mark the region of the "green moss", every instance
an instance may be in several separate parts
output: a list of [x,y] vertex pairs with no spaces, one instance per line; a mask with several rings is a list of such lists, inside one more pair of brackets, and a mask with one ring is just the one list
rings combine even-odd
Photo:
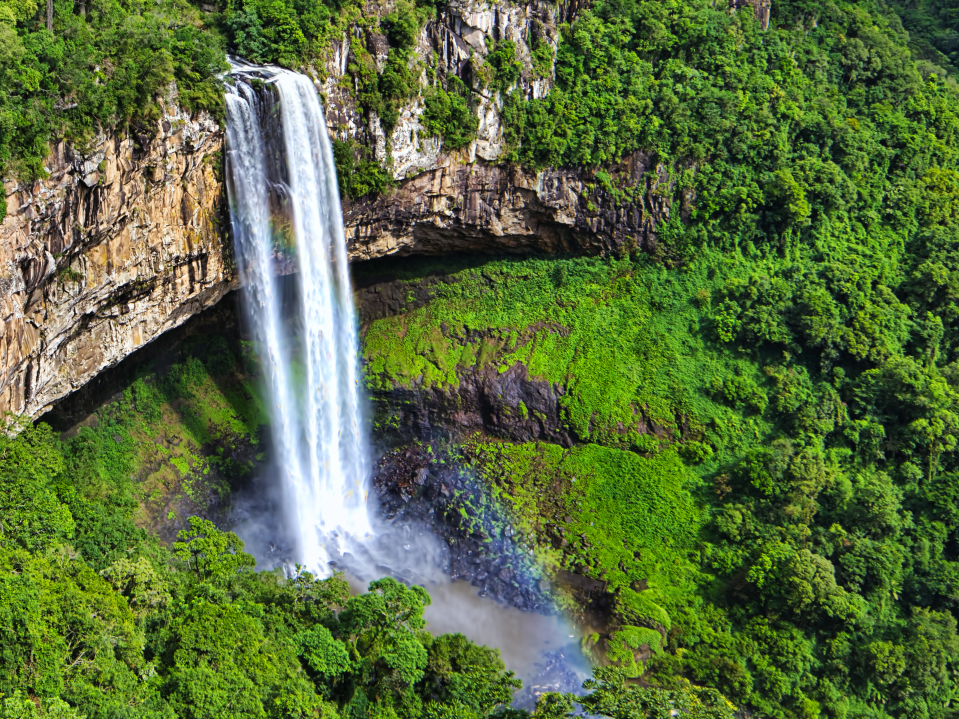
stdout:
[[191,511],[203,511],[230,491],[230,483],[246,475],[252,468],[248,460],[232,460],[236,448],[256,446],[259,429],[269,419],[259,387],[248,377],[249,365],[233,352],[221,336],[186,343],[180,351],[184,360],[157,374],[147,368],[123,390],[122,398],[99,409],[97,427],[83,427],[77,436],[65,441],[65,451],[86,474],[79,485],[90,499],[114,496],[133,513],[137,525],[157,531],[169,520],[165,519],[187,500]]
[[643,665],[636,660],[635,653],[645,647],[658,654],[662,653],[662,636],[656,631],[648,628],[625,626],[611,634],[608,644],[607,659],[612,662],[619,664],[625,671],[627,676],[632,677],[640,676],[643,672]]
[[[666,441],[699,440],[708,424],[726,437],[763,435],[769,429],[760,415],[748,418],[709,383],[712,377],[736,376],[755,389],[745,399],[755,408],[767,378],[753,365],[704,340],[699,327],[708,320],[695,296],[718,283],[710,275],[718,257],[705,257],[680,272],[669,272],[643,261],[591,258],[484,261],[451,273],[452,282],[438,286],[431,301],[421,308],[370,323],[363,340],[369,387],[385,391],[397,386],[456,387],[463,372],[492,365],[502,373],[517,363],[525,364],[531,375],[561,386],[563,421],[580,438],[626,449],[642,447],[641,434],[656,427]],[[413,281],[434,269],[431,262],[407,265],[403,277]],[[684,421],[692,434],[685,438],[680,427]]]
[[[555,568],[567,568],[607,582],[607,590],[620,593],[630,621],[670,630],[670,610],[687,604],[701,576],[694,560],[697,535],[706,517],[692,497],[700,481],[696,475],[683,465],[674,451],[666,451],[648,459],[626,451],[594,445],[582,445],[567,449],[548,443],[515,444],[476,440],[468,445],[467,454],[497,500],[505,505],[519,534],[529,536]],[[648,587],[641,595],[629,589],[630,583],[641,577]],[[566,544],[550,558],[550,545],[555,546],[559,528]]]

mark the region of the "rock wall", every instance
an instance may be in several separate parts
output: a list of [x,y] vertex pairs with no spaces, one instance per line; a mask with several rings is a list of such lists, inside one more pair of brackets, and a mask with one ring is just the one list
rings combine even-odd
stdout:
[[125,136],[101,136],[86,153],[61,144],[54,148],[46,166],[50,176],[31,185],[4,184],[9,213],[0,225],[0,410],[36,417],[56,401],[156,337],[218,301],[236,283],[229,243],[220,231],[224,196],[220,170],[222,134],[218,124],[204,114],[192,117],[177,107],[175,97],[168,99],[155,128]]
[[619,193],[602,185],[588,170],[545,170],[535,174],[520,168],[477,161],[471,165],[453,161],[400,183],[399,189],[379,198],[344,204],[344,217],[351,256],[356,259],[371,259],[392,254],[440,254],[452,252],[592,252],[617,254],[656,247],[656,228],[670,216],[671,180],[665,167],[652,165],[648,155],[637,153],[610,170],[614,186],[627,188]]
[[[421,68],[420,85],[426,88],[429,73],[441,82],[450,74],[459,76],[471,87],[475,85],[471,74],[482,66],[493,42],[512,39],[516,47],[516,58],[523,68],[516,88],[530,98],[546,96],[553,84],[552,74],[540,76],[535,70],[532,53],[534,45],[545,43],[554,54],[558,38],[558,23],[569,20],[579,5],[575,2],[559,4],[538,0],[525,2],[474,0],[450,0],[421,31],[415,52],[415,60]],[[327,120],[332,133],[341,140],[354,139],[371,148],[377,160],[387,164],[396,179],[408,178],[420,172],[436,170],[451,163],[438,138],[425,136],[419,119],[426,106],[421,94],[400,108],[400,120],[390,134],[388,152],[386,135],[378,117],[365,117],[355,102],[354,80],[348,71],[355,58],[354,48],[359,47],[372,55],[381,71],[388,54],[388,39],[367,22],[353,26],[342,38],[333,41],[325,59],[314,68],[327,109]],[[495,161],[504,150],[499,111],[503,103],[498,91],[483,89],[478,93],[478,137],[467,149],[454,153],[452,162],[468,163],[478,159]],[[385,18],[392,8],[393,2],[370,2],[367,11]]]
[[[155,127],[125,136],[102,136],[83,152],[60,144],[51,151],[46,179],[28,186],[4,183],[8,212],[0,227],[0,410],[34,417],[112,364],[214,303],[237,284],[226,227],[221,165],[222,131],[209,116],[190,117],[177,107],[173,90]],[[438,139],[424,136],[419,118],[424,108],[422,93],[405,105],[388,142],[378,118],[364,116],[354,101],[355,87],[349,69],[356,47],[371,54],[381,68],[388,54],[386,39],[369,20],[354,25],[313,69],[326,104],[329,128],[337,138],[355,140],[372,148],[377,159],[387,162],[400,187],[377,199],[343,203],[351,259],[363,260],[392,255],[464,252],[589,252],[613,254],[656,249],[658,226],[669,218],[673,183],[668,171],[640,152],[607,172],[605,184],[594,172],[584,169],[532,171],[496,164],[503,149],[499,92],[480,90],[478,138],[466,149],[447,153]],[[421,87],[455,73],[471,87],[495,41],[513,40],[522,69],[516,88],[529,98],[548,94],[554,78],[535,69],[534,47],[556,48],[559,24],[571,21],[588,2],[450,0],[420,33],[414,60],[422,70]],[[771,0],[729,0],[731,12],[749,6],[766,26]],[[394,3],[370,0],[369,12],[385,17]],[[683,196],[679,212],[686,213],[694,198]]]
[[[210,306],[238,284],[233,266],[219,166],[223,139],[220,129],[209,117],[190,118],[170,104],[155,132],[99,139],[87,154],[59,145],[49,159],[49,178],[29,186],[6,185],[8,215],[0,226],[0,299],[4,313],[0,337],[0,411],[39,416],[55,402],[163,333]],[[618,181],[633,188],[631,195],[615,198],[583,170],[534,172],[478,161],[470,165],[447,158],[442,166],[402,182],[397,190],[374,200],[344,205],[348,246],[353,261],[393,255],[465,252],[584,252],[617,253],[655,246],[657,225],[669,217],[670,205],[657,188],[670,181],[662,167],[651,167],[648,156],[638,153],[611,171]],[[484,394],[485,379],[477,378],[477,396]]]

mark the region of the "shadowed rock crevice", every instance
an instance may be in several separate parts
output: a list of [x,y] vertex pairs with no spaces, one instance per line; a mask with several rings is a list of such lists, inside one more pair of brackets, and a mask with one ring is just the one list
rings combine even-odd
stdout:
[[645,153],[636,153],[612,169],[611,176],[629,191],[605,188],[587,169],[529,171],[522,168],[479,161],[469,165],[452,163],[405,180],[396,191],[375,199],[344,204],[344,216],[352,258],[369,259],[395,254],[445,254],[459,252],[512,253],[594,253],[619,255],[642,249],[652,252],[657,244],[657,227],[669,218],[672,183],[666,170]]

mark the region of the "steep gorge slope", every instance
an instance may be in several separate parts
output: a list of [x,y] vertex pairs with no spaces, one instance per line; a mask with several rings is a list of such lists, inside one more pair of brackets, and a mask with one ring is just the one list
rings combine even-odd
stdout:
[[[0,245],[5,253],[2,290],[5,299],[0,410],[33,416],[151,340],[209,306],[237,285],[229,237],[222,172],[223,128],[210,113],[187,111],[174,93],[164,100],[159,118],[133,133],[101,133],[90,147],[77,148],[61,140],[47,162],[45,180],[5,182],[7,214],[0,225]],[[397,177],[413,174],[385,196],[343,202],[352,259],[365,260],[392,254],[439,254],[464,251],[624,253],[655,243],[655,227],[669,216],[669,198],[659,185],[672,181],[645,153],[635,153],[616,168],[630,184],[644,189],[628,201],[614,201],[584,169],[530,171],[494,163],[504,148],[497,104],[491,100],[485,112],[490,124],[462,151],[444,152],[439,138],[427,138],[417,118],[423,112],[425,88],[401,112],[390,147],[432,147],[432,154],[405,157],[394,148],[389,167]],[[530,60],[525,40],[534,24],[544,36],[555,36],[556,9],[535,5],[501,5],[494,8],[468,3],[449,7],[419,30],[418,63],[446,48],[439,72],[468,71],[468,58],[488,52],[486,40],[509,38],[520,48],[518,60]],[[327,79],[319,85],[327,95],[329,121],[335,135],[376,148],[385,163],[385,142],[378,118],[363,119],[352,94],[343,88],[345,67],[367,48],[387,47],[385,36],[370,31],[353,52],[341,41],[331,42]],[[520,78],[519,88],[534,97],[547,93],[550,81]]]
[[[587,647],[627,673],[679,688],[685,679],[718,689],[744,710],[774,717],[947,717],[955,700],[959,652],[956,618],[959,383],[957,94],[941,69],[915,60],[895,14],[883,4],[786,2],[737,8],[703,2],[596,2],[591,8],[541,5],[337,6],[319,20],[314,6],[250,1],[227,8],[227,32],[266,60],[311,65],[331,107],[351,242],[363,303],[364,349],[379,431],[411,446],[435,486],[448,462],[461,463],[511,519],[498,539],[461,527],[477,543],[512,537],[553,573],[589,587],[610,613]],[[464,251],[557,253],[538,257],[465,256]],[[454,518],[479,511],[459,495],[448,502]],[[403,489],[419,486],[415,476],[400,476]],[[401,260],[404,253],[443,256]]]

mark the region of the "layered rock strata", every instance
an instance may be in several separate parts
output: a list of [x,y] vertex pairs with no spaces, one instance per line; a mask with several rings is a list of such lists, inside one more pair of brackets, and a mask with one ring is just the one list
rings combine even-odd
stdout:
[[392,254],[442,254],[454,251],[491,252],[593,252],[617,254],[656,247],[656,228],[670,217],[671,180],[665,167],[653,164],[649,156],[638,151],[610,171],[610,176],[627,189],[618,196],[600,184],[592,174],[582,169],[557,170],[549,169],[536,173],[514,166],[496,165],[480,161],[470,164],[452,162],[404,181],[396,191],[375,199],[344,205],[344,217],[351,254],[355,259],[371,259]]
[[190,116],[168,100],[155,127],[123,136],[100,136],[86,153],[61,144],[54,147],[47,164],[48,177],[30,185],[4,184],[9,214],[0,225],[0,411],[34,416],[143,345],[219,300],[236,283],[230,249],[222,233],[221,130],[209,115]]

